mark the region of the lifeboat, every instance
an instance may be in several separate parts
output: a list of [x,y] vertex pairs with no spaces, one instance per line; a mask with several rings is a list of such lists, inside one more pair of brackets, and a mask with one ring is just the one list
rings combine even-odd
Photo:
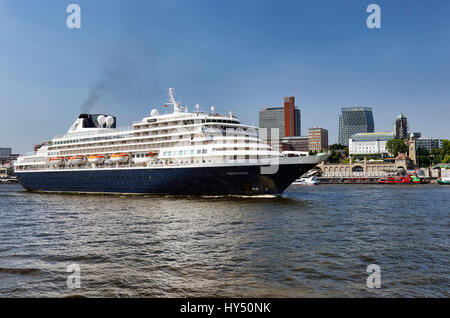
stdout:
[[75,155],[77,156],[73,156],[69,157],[68,161],[73,164],[78,165],[84,164],[86,161],[86,157],[82,155]]
[[54,165],[59,166],[63,165],[65,162],[65,158],[63,157],[51,157],[49,160],[50,164]]
[[101,155],[92,155],[88,156],[88,162],[92,164],[101,164],[105,161],[106,157],[105,156],[100,154]]
[[128,161],[130,157],[131,156],[127,153],[115,153],[110,156],[111,161],[114,163],[124,163]]

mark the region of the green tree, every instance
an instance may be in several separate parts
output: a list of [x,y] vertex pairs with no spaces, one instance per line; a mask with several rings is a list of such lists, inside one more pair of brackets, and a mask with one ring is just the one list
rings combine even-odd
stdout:
[[344,150],[346,147],[343,145],[336,143],[338,144],[334,144],[330,146],[330,150]]
[[421,147],[417,150],[417,154],[418,164],[420,167],[427,167],[429,166],[431,162],[430,158],[430,154],[426,148],[422,147]]
[[429,156],[430,154],[426,148],[422,147],[420,147],[417,151],[417,155],[422,156],[420,155],[425,156]]
[[449,163],[450,159],[450,140],[443,139],[442,144],[443,144],[442,148],[433,148],[431,151],[430,158],[433,164],[445,163]]
[[406,153],[408,149],[403,140],[399,139],[391,139],[393,140],[389,140],[386,144],[386,147],[387,151],[395,157],[400,153]]
[[447,156],[445,155],[450,155],[450,140],[447,140],[445,139],[441,142],[443,143],[442,152],[443,157]]
[[431,161],[429,157],[428,156],[420,155],[416,158],[418,158],[418,163],[420,167],[426,167],[430,166]]
[[328,159],[328,162],[333,163],[339,163],[341,159],[342,156],[341,153],[337,152],[333,150],[332,150],[330,155]]

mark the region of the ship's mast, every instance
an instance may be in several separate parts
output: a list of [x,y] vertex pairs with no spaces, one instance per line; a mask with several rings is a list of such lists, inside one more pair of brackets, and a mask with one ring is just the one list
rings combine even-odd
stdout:
[[169,88],[169,94],[168,92],[169,99],[168,104],[169,104],[173,105],[174,111],[174,113],[178,113],[182,111],[181,110],[179,106],[179,103],[175,100],[174,95],[175,88]]

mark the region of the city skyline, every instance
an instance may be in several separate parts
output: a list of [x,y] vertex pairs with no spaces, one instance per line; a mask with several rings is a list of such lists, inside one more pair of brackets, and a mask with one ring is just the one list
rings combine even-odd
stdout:
[[[376,131],[391,131],[396,117],[402,112],[407,118],[411,131],[421,132],[424,137],[450,139],[448,120],[450,116],[449,44],[450,24],[445,14],[450,10],[450,2],[435,1],[419,3],[375,1],[381,7],[382,29],[368,29],[365,23],[369,1],[315,2],[277,1],[261,2],[161,1],[146,2],[138,1],[62,1],[50,0],[36,6],[20,1],[0,1],[0,39],[5,45],[0,52],[0,107],[4,115],[0,120],[0,147],[12,147],[14,152],[32,151],[33,145],[65,132],[85,107],[95,112],[112,113],[118,117],[118,126],[127,126],[149,114],[152,108],[163,109],[167,88],[173,86],[177,89],[177,97],[192,110],[198,102],[204,112],[214,105],[217,112],[226,113],[231,110],[242,122],[257,125],[259,109],[279,104],[283,96],[294,96],[302,113],[301,136],[307,136],[307,129],[316,125],[328,129],[330,145],[338,140],[338,117],[342,107],[351,106],[372,107]],[[66,27],[66,6],[71,3],[79,4],[82,11],[81,30],[71,30]]]

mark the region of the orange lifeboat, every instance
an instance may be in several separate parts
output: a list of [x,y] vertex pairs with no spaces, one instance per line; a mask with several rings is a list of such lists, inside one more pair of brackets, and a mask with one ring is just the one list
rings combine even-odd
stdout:
[[49,162],[53,165],[59,166],[64,164],[65,162],[65,158],[63,157],[51,157],[49,160]]
[[114,163],[124,163],[128,161],[130,157],[131,156],[127,153],[115,153],[110,156],[111,161]]
[[106,158],[105,155],[99,154],[97,155],[91,155],[87,158],[89,163],[94,164],[100,164],[104,162]]
[[73,164],[78,165],[84,164],[86,161],[86,157],[82,155],[75,155],[77,156],[73,156],[69,157],[68,161]]

